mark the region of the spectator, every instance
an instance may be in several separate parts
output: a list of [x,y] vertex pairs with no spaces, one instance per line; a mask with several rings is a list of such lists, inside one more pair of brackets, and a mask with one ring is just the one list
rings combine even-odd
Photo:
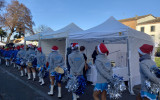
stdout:
[[96,56],[98,55],[97,52],[97,46],[96,46],[94,51],[92,55],[93,60],[93,64],[95,64]]

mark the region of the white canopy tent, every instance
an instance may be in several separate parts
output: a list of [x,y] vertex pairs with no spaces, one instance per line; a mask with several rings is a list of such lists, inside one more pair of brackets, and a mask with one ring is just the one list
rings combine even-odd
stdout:
[[[153,45],[154,44],[152,38],[148,35],[144,33],[137,31],[126,26],[121,23],[114,18],[112,17],[111,16],[108,20],[101,24],[97,26],[92,28],[85,31],[77,32],[78,33],[69,34],[69,43],[67,44],[75,42],[79,43],[79,45],[82,45],[86,47],[86,53],[88,58],[91,58],[91,54],[92,54],[95,47],[96,46],[100,43],[104,42],[109,50],[110,52],[109,56],[107,57],[111,60],[115,61],[117,67],[113,69],[119,69],[115,72],[123,71],[121,73],[117,73],[121,75],[122,75],[126,73],[127,77],[125,77],[125,81],[126,79],[129,83],[129,90],[133,95],[133,86],[139,84],[140,84],[139,62],[138,48],[145,43]],[[124,71],[123,69],[128,69]]]
[[[27,44],[27,42],[29,42],[29,41],[38,41],[38,46],[40,46],[41,45],[41,41],[40,38],[41,36],[53,32],[53,30],[49,28],[47,28],[46,30],[43,31],[43,32],[40,32],[40,33],[36,34],[35,35],[29,36],[28,37],[25,37],[25,42],[24,42],[25,46]],[[26,41],[28,41],[26,42]],[[32,43],[31,43],[32,44]]]
[[44,54],[48,56],[48,55],[51,51],[51,49],[53,45],[57,45],[59,48],[60,53],[62,54],[65,59],[66,49],[66,44],[68,39],[67,39],[69,34],[74,32],[78,32],[82,31],[82,29],[78,27],[78,26],[73,23],[72,23],[68,25],[63,28],[60,29],[56,31],[50,33],[42,34],[41,39],[41,46],[43,50],[43,52],[46,53]]

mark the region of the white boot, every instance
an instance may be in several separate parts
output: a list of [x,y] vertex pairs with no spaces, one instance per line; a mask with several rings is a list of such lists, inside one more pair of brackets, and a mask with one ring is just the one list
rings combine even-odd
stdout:
[[13,63],[11,60],[10,62],[11,66]]
[[25,75],[27,75],[27,68],[24,68]]
[[28,73],[28,80],[32,79],[31,78],[31,73]]
[[21,75],[19,76],[23,76],[23,70],[19,71],[21,72]]
[[10,64],[10,61],[8,61],[8,68]]
[[18,70],[20,70],[21,66],[18,66]]
[[79,97],[80,99],[79,95],[76,95],[78,100]]
[[44,85],[44,80],[45,79],[41,78],[41,82],[43,82],[39,85]]
[[16,65],[16,64],[14,63],[13,65],[15,69]]
[[7,66],[7,60],[6,62],[6,68]]
[[73,100],[77,100],[77,96],[74,92],[73,95]]
[[61,87],[58,87],[58,98],[61,98]]
[[40,76],[39,79],[39,83],[42,82],[42,78]]
[[50,92],[48,92],[48,95],[53,95],[53,91],[54,85],[51,85]]
[[7,65],[9,68],[9,61],[7,61]]
[[35,71],[34,73],[33,71],[33,81],[35,81],[36,75]]

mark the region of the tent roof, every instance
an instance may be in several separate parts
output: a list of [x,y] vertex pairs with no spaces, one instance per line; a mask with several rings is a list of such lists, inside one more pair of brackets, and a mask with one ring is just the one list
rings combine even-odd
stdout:
[[[70,34],[69,37],[69,38],[74,40],[75,39],[91,39],[104,38],[108,38],[112,39],[114,37],[124,37],[131,36],[143,39],[150,40],[151,40],[150,36],[146,34],[135,30],[123,24],[118,21],[113,17],[111,17],[103,23],[99,25],[84,31]],[[121,36],[120,34],[119,32],[121,32]]]
[[68,25],[63,28],[60,29],[56,31],[50,33],[42,34],[41,40],[42,39],[46,39],[59,38],[63,38],[68,37],[68,34],[77,32],[84,31],[82,29],[75,24],[73,23],[72,23]]
[[37,34],[26,37],[25,38],[26,41],[39,40],[39,39],[41,35],[46,34],[53,32],[53,30],[51,29],[47,29],[49,30],[46,30]]

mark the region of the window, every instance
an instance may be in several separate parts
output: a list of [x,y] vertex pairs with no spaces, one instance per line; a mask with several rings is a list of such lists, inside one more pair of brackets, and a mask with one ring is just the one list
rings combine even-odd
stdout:
[[141,32],[144,32],[144,27],[141,27]]
[[151,26],[151,32],[155,32],[155,26]]

